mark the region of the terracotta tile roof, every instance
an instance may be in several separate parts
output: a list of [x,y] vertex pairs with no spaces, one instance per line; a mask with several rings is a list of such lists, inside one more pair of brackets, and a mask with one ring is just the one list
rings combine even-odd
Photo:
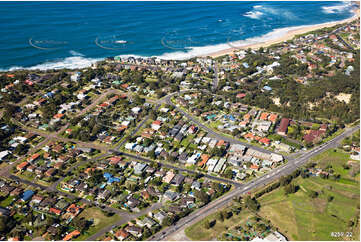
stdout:
[[74,237],[76,237],[80,235],[80,232],[78,230],[74,230],[74,231],[66,235],[63,239],[63,241],[68,241],[72,239]]
[[198,164],[198,166],[202,166],[206,164],[206,163],[210,157],[210,156],[206,154],[202,154],[201,156],[201,160]]
[[23,162],[17,166],[17,169],[20,170],[24,169],[29,163],[25,161]]
[[276,114],[270,114],[270,117],[269,115],[268,120],[274,123],[277,119],[278,115]]
[[270,113],[264,112],[260,115],[260,120],[267,120],[267,118],[269,114]]

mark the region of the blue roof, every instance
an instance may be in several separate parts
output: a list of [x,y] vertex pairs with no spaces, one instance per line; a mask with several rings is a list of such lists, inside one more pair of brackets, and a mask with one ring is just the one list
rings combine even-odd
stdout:
[[216,117],[216,115],[215,114],[211,114],[206,117],[208,119],[212,119]]
[[103,174],[104,178],[108,180],[108,179],[112,177],[112,174],[106,172],[106,173]]
[[234,121],[235,119],[233,115],[224,115],[224,118]]
[[110,183],[110,184],[114,182],[120,182],[120,179],[116,177],[112,177],[108,179],[108,183]]
[[264,86],[263,89],[269,91],[273,90],[272,89],[272,88],[268,86]]
[[23,194],[21,198],[23,201],[27,201],[28,200],[33,196],[34,192],[30,190],[26,190]]
[[116,177],[113,177],[112,174],[106,172],[106,173],[103,174],[104,178],[106,179],[108,184],[110,184],[114,182],[120,182],[120,179]]
[[46,98],[47,97],[52,97],[54,94],[51,92],[49,92],[47,93],[42,96]]

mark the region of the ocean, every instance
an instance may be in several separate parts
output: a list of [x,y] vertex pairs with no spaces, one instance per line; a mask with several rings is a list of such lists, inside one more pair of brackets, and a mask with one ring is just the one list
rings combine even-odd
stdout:
[[274,38],[285,33],[290,28],[298,26],[311,25],[346,19],[353,15],[351,2],[259,2],[250,2],[2,2],[0,6],[0,70],[12,70],[18,68],[40,69],[63,68],[79,68],[86,67],[97,61],[109,56],[128,55],[148,57],[155,56],[165,59],[185,59],[230,48],[234,42],[248,44]]

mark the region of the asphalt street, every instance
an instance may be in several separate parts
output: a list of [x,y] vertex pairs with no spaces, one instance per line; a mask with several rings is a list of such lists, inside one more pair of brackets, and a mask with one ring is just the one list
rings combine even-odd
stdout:
[[[197,210],[179,221],[174,225],[164,229],[150,238],[150,240],[164,240],[193,223],[200,220],[213,212],[217,209],[225,206],[232,201],[232,199],[249,192],[254,189],[265,185],[285,175],[289,174],[306,163],[311,158],[327,150],[338,146],[339,142],[346,137],[351,135],[355,131],[359,129],[359,125],[351,128],[347,128],[344,132],[330,141],[308,151],[300,152],[298,157],[292,156],[288,157],[288,163],[274,169],[265,175],[247,183],[243,184],[220,177],[218,177],[183,168],[164,162],[158,162],[162,166],[193,174],[202,174],[204,177],[221,182],[234,185],[234,189],[223,196],[213,201],[207,205]],[[94,202],[57,190],[56,187],[64,178],[62,178],[52,185],[47,187],[18,177],[9,173],[10,169],[18,162],[15,162],[0,172],[1,175],[25,184],[31,185],[50,192],[55,192],[73,199],[79,199],[85,203],[101,207],[105,210],[117,213],[122,218],[114,224],[107,226],[88,238],[88,240],[94,240],[110,230],[114,226],[120,225],[128,221],[146,213],[153,209],[159,208],[161,204],[157,203],[150,207],[139,213],[130,214],[117,209],[106,206],[102,206]],[[90,160],[96,161],[110,154],[120,154],[139,161],[150,163],[152,160],[140,156],[118,151],[120,147],[131,137],[137,133],[145,123],[150,119],[147,115],[129,136],[113,149],[103,145],[99,145],[66,138],[58,136],[60,132],[54,133],[50,133],[37,130],[21,125],[24,129],[47,138],[42,143],[32,149],[32,151],[45,144],[48,140],[52,139],[76,143],[78,146],[92,148],[101,150],[106,153]],[[171,101],[171,97],[183,92],[192,91],[188,90],[170,94],[163,98],[158,100],[156,108],[158,109],[161,103],[165,103],[173,106],[186,117],[201,128],[207,131],[209,135],[218,139],[222,139],[228,142],[241,144],[259,151],[267,153],[271,153],[271,151],[245,143],[233,138],[219,134],[201,123],[195,118],[174,105]],[[73,169],[89,161],[89,160],[76,163],[71,169]],[[93,103],[96,103],[101,99],[99,98]],[[65,125],[61,130],[64,130]]]
[[232,201],[232,199],[237,198],[238,196],[246,194],[251,191],[259,187],[264,186],[278,179],[282,176],[287,175],[291,173],[309,161],[309,159],[329,149],[337,147],[342,140],[350,135],[361,127],[358,124],[357,126],[347,129],[341,134],[330,141],[315,148],[295,159],[289,160],[288,163],[275,169],[269,173],[265,175],[247,183],[231,191],[230,192],[187,216],[183,218],[174,225],[166,228],[149,238],[149,240],[157,241],[161,240],[165,240],[181,230],[183,230],[188,226],[204,218],[218,209],[223,207]]

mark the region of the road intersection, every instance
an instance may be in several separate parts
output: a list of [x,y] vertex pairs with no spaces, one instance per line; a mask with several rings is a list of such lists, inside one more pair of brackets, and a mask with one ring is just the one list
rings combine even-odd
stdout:
[[[303,165],[311,158],[329,149],[337,147],[340,141],[349,136],[359,128],[359,125],[350,128],[346,128],[344,132],[328,142],[303,153],[297,157],[289,155],[287,163],[274,169],[268,173],[249,182],[244,184],[220,177],[215,176],[184,168],[164,162],[157,161],[162,166],[173,169],[194,174],[201,174],[206,177],[224,183],[232,184],[235,188],[226,194],[178,221],[175,225],[170,226],[153,235],[149,240],[166,240],[187,226],[200,220],[212,213],[216,210],[225,206],[235,198],[274,181],[285,175],[289,174]],[[66,125],[57,133],[49,133],[25,126],[20,124],[22,128],[38,135],[45,137],[45,140],[31,150],[33,151],[39,148],[48,141],[54,139],[62,141],[75,143],[80,147],[86,147],[100,150],[105,153],[91,160],[96,161],[109,155],[123,155],[135,160],[150,163],[153,161],[144,157],[120,151],[120,149],[124,143],[138,132],[149,119],[149,114],[138,125],[123,141],[113,148],[103,145],[99,145],[67,138],[60,136],[61,131],[65,131]],[[156,101],[156,110],[163,104],[167,104],[173,106],[193,123],[208,132],[209,135],[218,139],[222,139],[228,142],[233,143],[241,144],[259,151],[267,153],[271,153],[271,151],[239,141],[239,140],[216,132],[203,124],[196,118],[181,109],[171,102],[171,98],[181,93],[192,91],[193,90],[185,90],[180,92],[172,93]],[[64,178],[47,187],[36,183],[31,182],[10,174],[11,168],[18,163],[15,162],[0,172],[0,175],[26,184],[38,187],[44,190],[61,194],[75,199],[79,199],[85,203],[98,206],[100,205],[90,201],[58,190],[57,187]],[[102,229],[95,234],[89,237],[88,240],[94,240],[102,236],[111,229],[113,225],[117,226],[146,213],[154,209],[159,208],[160,204],[157,203],[139,213],[130,214],[104,205],[102,209],[119,214],[122,218],[117,223]],[[116,91],[110,91],[97,98],[95,102],[91,104],[93,106],[107,95]],[[76,163],[71,169],[74,169],[89,160]],[[21,161],[24,157],[21,157],[16,161]]]
[[351,135],[361,127],[358,125],[351,128],[347,128],[343,133],[324,144],[315,148],[295,159],[289,160],[288,163],[275,169],[269,173],[261,177],[255,179],[233,190],[216,200],[215,200],[184,218],[177,222],[177,224],[170,226],[154,235],[148,240],[158,241],[163,240],[167,240],[175,234],[189,225],[201,220],[213,213],[218,209],[226,205],[239,196],[246,194],[251,191],[262,186],[264,186],[280,178],[291,173],[302,166],[313,157],[329,149],[337,147],[343,139]]

